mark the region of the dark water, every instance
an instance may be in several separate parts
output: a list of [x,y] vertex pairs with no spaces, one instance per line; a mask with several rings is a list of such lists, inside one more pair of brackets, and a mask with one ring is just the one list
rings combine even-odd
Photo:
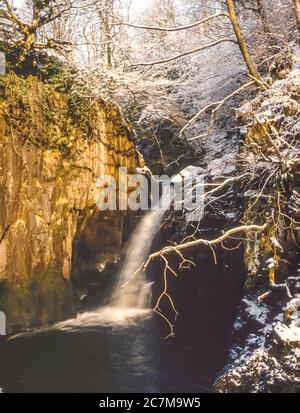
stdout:
[[0,343],[0,386],[3,392],[127,392],[209,392],[214,374],[214,369],[211,362],[206,363],[201,356],[199,347],[188,343],[188,339],[173,338],[165,341],[160,319],[150,318],[137,321],[135,325],[121,326],[84,326],[67,330],[62,330],[55,328],[22,335]]

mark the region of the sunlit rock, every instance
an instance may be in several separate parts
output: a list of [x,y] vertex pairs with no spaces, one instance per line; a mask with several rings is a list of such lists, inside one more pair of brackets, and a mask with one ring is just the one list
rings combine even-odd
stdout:
[[117,177],[119,166],[126,166],[130,172],[135,170],[137,162],[133,140],[117,108],[100,100],[91,102],[88,107],[76,108],[77,118],[69,111],[70,97],[41,82],[36,78],[30,77],[26,80],[19,78],[12,73],[1,80],[4,86],[1,90],[0,110],[0,307],[7,315],[9,332],[56,321],[74,314],[73,293],[70,278],[72,267],[74,236],[84,232],[91,239],[95,236],[94,242],[101,240],[102,245],[110,244],[116,239],[122,242],[122,231],[123,222],[121,217],[113,218],[114,222],[112,227],[110,221],[106,226],[110,231],[105,241],[105,225],[93,234],[93,228],[88,226],[90,211],[96,211],[91,225],[97,222],[98,213],[94,207],[97,197],[96,179],[100,174],[110,174]]

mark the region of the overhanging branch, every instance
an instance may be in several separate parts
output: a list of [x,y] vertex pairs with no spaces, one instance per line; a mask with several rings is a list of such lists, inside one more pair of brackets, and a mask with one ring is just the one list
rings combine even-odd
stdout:
[[138,272],[142,270],[145,271],[148,266],[152,260],[158,257],[164,257],[169,254],[174,253],[180,253],[182,250],[189,249],[203,245],[208,246],[214,246],[219,244],[234,235],[243,232],[247,233],[250,232],[263,232],[267,229],[267,224],[262,225],[246,225],[233,228],[229,230],[217,238],[212,240],[200,239],[184,243],[174,246],[167,246],[158,251],[153,253],[149,256],[147,261],[141,265],[133,275],[130,280],[125,283],[122,288],[129,284],[135,277]]
[[[182,244],[175,246],[168,246],[154,253],[149,256],[148,262],[159,256],[169,254],[178,251],[195,247],[202,245],[214,246],[224,241],[234,235],[238,233],[245,232],[263,232],[267,228],[267,224],[261,226],[257,225],[249,225],[233,228],[229,230],[219,237],[215,239],[211,240],[200,239]],[[149,264],[145,263],[145,268]]]
[[169,58],[157,61],[142,63],[138,63],[131,65],[132,67],[145,66],[153,66],[155,65],[167,63],[178,59],[209,48],[215,46],[224,42],[231,42],[235,43],[236,42],[232,39],[228,38],[222,38],[220,39],[215,41],[204,45],[199,47]]
[[171,32],[175,32],[190,29],[203,24],[220,17],[225,17],[229,18],[229,15],[225,13],[221,13],[213,15],[198,21],[189,25],[174,27],[160,27],[152,26],[138,25],[128,22],[123,22],[113,23],[113,25],[121,25],[139,29],[150,30],[158,31]]

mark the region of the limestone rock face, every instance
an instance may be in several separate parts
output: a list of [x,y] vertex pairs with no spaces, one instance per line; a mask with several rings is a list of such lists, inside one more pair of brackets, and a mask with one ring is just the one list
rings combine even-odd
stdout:
[[90,103],[83,114],[75,119],[67,95],[55,91],[53,87],[41,83],[37,78],[21,79],[13,75],[9,75],[0,81],[0,282],[0,310],[4,311],[7,317],[9,332],[56,321],[73,314],[73,294],[70,280],[73,240],[79,224],[95,205],[97,198],[96,180],[101,175],[113,174],[117,176],[119,166],[125,166],[131,171],[135,170],[136,162],[134,144],[117,108],[100,101]]

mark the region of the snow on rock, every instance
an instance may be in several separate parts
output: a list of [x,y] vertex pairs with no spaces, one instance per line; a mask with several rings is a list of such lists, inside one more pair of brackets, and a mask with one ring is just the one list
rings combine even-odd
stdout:
[[274,326],[274,334],[275,338],[280,344],[284,346],[285,349],[289,349],[291,347],[299,348],[300,346],[300,327],[293,326],[288,326],[280,322],[277,322]]
[[[218,393],[300,392],[300,298],[296,296],[288,302],[279,300],[271,306],[257,304],[255,296],[246,296],[241,302],[231,339],[228,355],[228,363],[215,381],[214,388]],[[260,138],[260,134],[256,131],[267,126],[276,126],[277,133],[284,137],[288,141],[294,139],[299,135],[300,127],[299,121],[300,111],[300,47],[295,55],[293,68],[287,76],[274,82],[269,89],[260,93],[252,100],[243,105],[238,111],[237,115],[243,127],[241,131],[242,136],[246,134],[249,144],[255,144],[255,138]],[[252,269],[248,264],[248,273],[257,277],[262,254],[259,249],[256,255],[258,259]],[[255,197],[250,190],[245,195],[245,199]],[[287,149],[280,143],[280,148],[285,155]],[[294,196],[298,195],[293,193],[290,198],[290,203]],[[297,202],[293,201],[293,205],[298,206]],[[296,149],[294,156],[296,160],[297,152]],[[251,162],[251,153],[248,160]]]
[[221,377],[217,382],[215,386],[215,391],[219,393],[243,393],[282,392],[295,392],[299,391],[300,382],[300,378],[294,367],[295,374],[290,374],[290,366],[295,367],[297,362],[295,354],[284,364],[281,363],[265,349],[257,349],[247,357],[242,357],[237,365],[228,370],[227,374]]
[[[299,328],[292,324],[288,325],[284,324],[285,315],[281,312],[277,313],[272,308],[265,305],[260,307],[256,303],[255,298],[248,297],[242,300],[239,313],[234,326],[235,330],[232,336],[232,344],[229,354],[229,363],[217,379],[214,386],[215,392],[222,393],[235,393],[284,392],[300,392],[300,355]],[[293,307],[294,299],[288,304],[287,309]]]
[[246,298],[241,301],[245,305],[245,309],[247,316],[255,320],[260,324],[263,326],[264,325],[265,325],[268,318],[269,313],[269,309],[267,306],[263,305],[258,305],[257,302]]

